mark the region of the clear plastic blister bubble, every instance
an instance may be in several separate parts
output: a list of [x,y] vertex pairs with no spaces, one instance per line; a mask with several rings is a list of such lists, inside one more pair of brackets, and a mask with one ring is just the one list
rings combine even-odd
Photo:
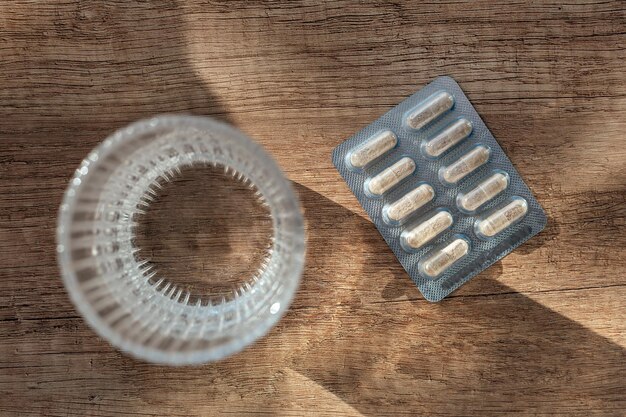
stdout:
[[383,218],[387,223],[392,225],[404,223],[414,213],[431,201],[436,196],[433,188],[430,184],[424,183],[419,184],[413,189],[398,199],[386,205],[383,209]]
[[427,300],[438,301],[542,230],[547,220],[542,209],[480,117],[455,81],[449,77],[440,77],[411,96],[336,148],[333,153],[333,162],[392,250]]

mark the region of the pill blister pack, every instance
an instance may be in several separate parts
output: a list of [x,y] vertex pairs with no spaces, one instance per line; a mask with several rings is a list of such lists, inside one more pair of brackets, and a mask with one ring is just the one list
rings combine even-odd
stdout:
[[476,275],[512,251],[544,228],[547,220],[541,207],[456,82],[451,77],[439,77],[334,149],[333,162],[398,259],[427,300],[439,301]]

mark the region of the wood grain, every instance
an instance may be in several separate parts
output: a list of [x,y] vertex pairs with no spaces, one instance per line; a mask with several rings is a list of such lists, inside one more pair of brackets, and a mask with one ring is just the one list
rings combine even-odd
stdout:
[[269,211],[255,195],[256,189],[252,189],[242,182],[225,173],[223,167],[199,166],[183,168],[180,173],[175,172],[171,181],[160,180],[161,186],[153,202],[145,208],[146,214],[138,217],[138,227],[135,232],[134,246],[140,250],[136,256],[149,264],[155,274],[153,281],[163,278],[191,292],[190,305],[204,294],[210,294],[213,302],[218,303],[224,299],[230,299],[234,292],[246,283],[252,284],[251,272],[259,269],[270,252],[272,233],[272,220]]
[[[0,414],[62,416],[175,415],[503,415],[623,415],[626,408],[626,145],[626,6],[621,1],[541,2],[371,2],[136,2],[59,0],[47,2],[17,1],[0,5],[0,317]],[[54,259],[54,232],[57,208],[65,185],[83,156],[113,130],[134,120],[163,112],[182,112],[216,116],[245,130],[272,154],[293,182],[305,208],[308,237],[307,263],[302,285],[288,314],[270,334],[244,352],[219,363],[193,368],[159,368],[124,356],[97,337],[80,318],[67,298]],[[422,298],[330,163],[331,149],[435,77],[444,74],[455,76],[551,218],[547,230],[435,306]]]

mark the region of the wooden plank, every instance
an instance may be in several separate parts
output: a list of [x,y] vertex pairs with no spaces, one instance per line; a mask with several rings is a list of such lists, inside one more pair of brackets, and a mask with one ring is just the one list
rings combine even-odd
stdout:
[[[500,415],[505,414],[622,415],[625,405],[626,175],[626,70],[626,7],[621,1],[581,2],[417,2],[206,2],[195,1],[133,2],[60,0],[51,2],[18,1],[0,5],[0,295],[0,413],[4,415],[302,415]],[[119,353],[90,331],[71,305],[60,280],[54,254],[56,213],[64,188],[80,160],[110,132],[134,120],[164,112],[214,115],[246,131],[273,155],[294,184],[304,206],[308,237],[307,263],[301,288],[288,315],[268,336],[246,351],[222,362],[201,367],[174,369],[147,365]],[[444,74],[455,76],[548,213],[548,229],[436,306],[423,300],[332,166],[329,153],[338,144],[434,78]],[[202,227],[189,229],[201,247],[190,246],[189,265],[202,261]],[[173,236],[169,243],[185,248],[185,238]],[[198,195],[198,206],[209,204],[207,195]],[[172,227],[188,227],[183,216]]]
[[[187,368],[169,368],[149,365],[124,356],[93,336],[80,318],[4,322],[0,329],[3,377],[0,381],[0,391],[10,393],[24,402],[2,402],[0,410],[11,413],[28,404],[35,406],[34,411],[51,410],[66,411],[73,415],[158,414],[264,413],[282,415],[320,414],[355,415],[355,410],[363,415],[430,415],[512,413],[528,414],[549,412],[564,415],[618,415],[624,409],[624,348],[574,321],[590,312],[624,342],[623,305],[607,317],[600,308],[626,296],[625,288],[562,291],[537,294],[533,300],[492,281],[500,294],[490,296],[456,297],[436,306],[423,300],[385,300],[368,304],[360,302],[360,294],[368,284],[363,279],[341,292],[352,292],[352,297],[309,306],[300,295],[284,320],[261,341],[240,354],[216,364]],[[572,321],[542,305],[557,300],[573,309],[577,305],[585,306]],[[300,294],[313,292],[319,284],[308,279]]]

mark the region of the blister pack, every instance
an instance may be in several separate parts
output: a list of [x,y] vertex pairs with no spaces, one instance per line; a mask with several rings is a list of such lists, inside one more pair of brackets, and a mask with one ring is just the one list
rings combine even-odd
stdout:
[[508,158],[456,82],[451,77],[439,77],[334,149],[333,163],[402,265],[428,301],[439,301],[477,274],[505,256],[544,228],[547,220],[544,212]]

